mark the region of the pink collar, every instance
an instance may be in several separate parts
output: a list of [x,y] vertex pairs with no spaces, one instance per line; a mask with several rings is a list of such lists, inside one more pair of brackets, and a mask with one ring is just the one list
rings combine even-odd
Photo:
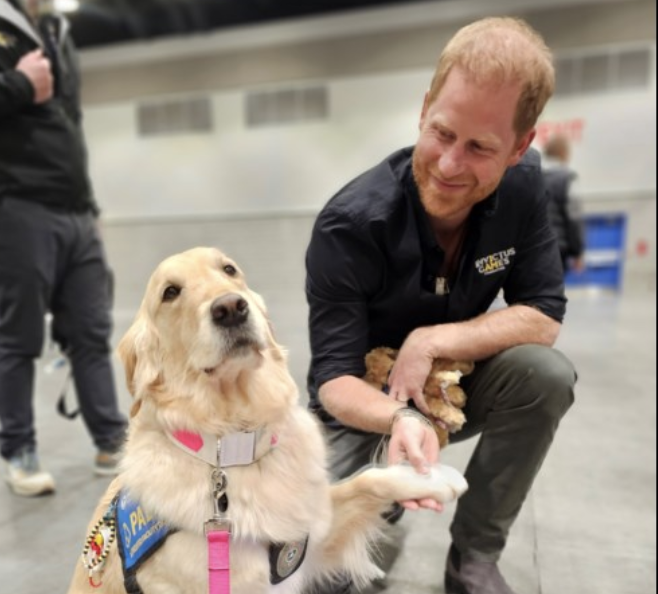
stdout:
[[241,432],[219,437],[215,435],[203,433],[195,433],[183,430],[179,430],[166,434],[172,442],[184,451],[204,461],[212,466],[222,468],[248,465],[260,459],[278,445],[278,436],[267,428],[262,428],[252,432]]

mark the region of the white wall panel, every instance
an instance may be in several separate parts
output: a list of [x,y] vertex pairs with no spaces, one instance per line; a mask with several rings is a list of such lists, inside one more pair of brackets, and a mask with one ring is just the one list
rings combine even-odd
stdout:
[[247,129],[243,112],[244,93],[233,91],[213,94],[214,133],[208,134],[181,134],[158,137],[138,137],[136,129],[136,103],[89,106],[86,111],[86,127],[91,157],[91,172],[98,197],[106,218],[179,217],[318,210],[334,192],[351,178],[398,148],[415,142],[423,94],[431,76],[431,71],[425,71],[327,81],[330,103],[328,119],[318,122],[300,122]]
[[541,120],[554,122],[583,121],[579,135],[572,141],[573,152],[571,165],[579,173],[579,186],[585,195],[616,194],[632,191],[656,191],[656,121],[655,90],[641,92],[621,92],[583,96],[575,99],[555,99],[550,102]]
[[[213,95],[215,129],[212,134],[185,134],[144,138],[136,136],[135,103],[89,107],[85,113],[94,184],[107,218],[162,217],[317,210],[344,183],[394,150],[415,141],[423,94],[430,80],[431,71],[420,71],[326,81],[329,91],[329,119],[318,122],[301,122],[254,128],[245,127],[242,92],[224,92]],[[592,94],[571,99],[557,98],[550,101],[540,122],[582,122],[574,141],[572,164],[579,174],[579,187],[585,196],[655,191],[656,135],[655,87],[645,91]]]

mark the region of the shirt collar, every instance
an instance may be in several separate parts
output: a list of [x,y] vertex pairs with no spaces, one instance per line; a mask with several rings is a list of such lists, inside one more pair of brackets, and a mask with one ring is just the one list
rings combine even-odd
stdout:
[[31,23],[26,15],[11,4],[7,2],[0,2],[0,18],[4,19],[22,31],[29,36],[40,46],[42,46],[42,42],[32,23]]
[[480,218],[489,218],[494,216],[497,212],[499,201],[499,190],[497,187],[487,198],[474,206],[471,215]]

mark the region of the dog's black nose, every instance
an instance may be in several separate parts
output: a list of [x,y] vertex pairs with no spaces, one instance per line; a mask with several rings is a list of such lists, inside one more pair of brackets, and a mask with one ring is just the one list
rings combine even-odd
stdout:
[[233,327],[242,324],[247,320],[249,313],[249,306],[246,300],[236,294],[228,294],[213,301],[210,310],[213,323],[219,326],[226,327]]

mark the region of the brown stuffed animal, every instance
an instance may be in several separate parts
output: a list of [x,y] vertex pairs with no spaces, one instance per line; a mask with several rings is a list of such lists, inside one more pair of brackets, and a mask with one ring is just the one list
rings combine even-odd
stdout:
[[[474,368],[474,362],[456,361],[445,359],[435,359],[424,387],[424,394],[432,416],[441,447],[445,446],[449,440],[449,433],[453,433],[461,429],[466,420],[462,409],[466,402],[466,395],[459,385],[460,378],[472,372]],[[387,347],[379,347],[370,351],[365,357],[366,369],[365,381],[381,391],[387,385],[389,373],[396,359],[398,351]]]

